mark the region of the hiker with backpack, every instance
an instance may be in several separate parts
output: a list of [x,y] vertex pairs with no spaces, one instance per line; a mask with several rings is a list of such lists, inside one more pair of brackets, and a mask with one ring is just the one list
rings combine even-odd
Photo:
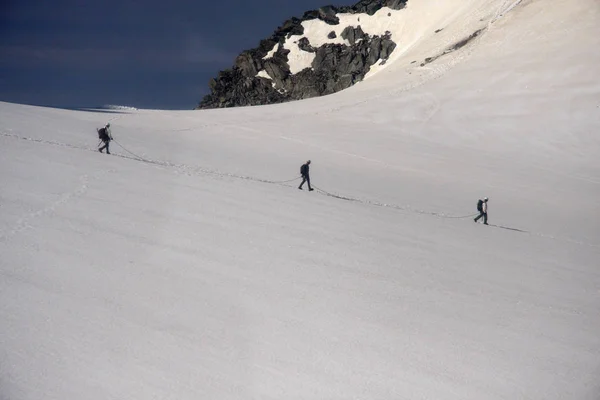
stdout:
[[110,123],[107,123],[104,127],[97,130],[99,137],[99,139],[105,144],[97,150],[102,153],[105,148],[107,152],[105,153],[110,154],[109,148],[109,144],[111,140],[113,140],[110,130]]
[[486,225],[488,225],[487,218],[488,217],[487,212],[487,205],[488,199],[486,196],[483,200],[481,199],[478,200],[477,207],[478,212],[481,213],[473,220],[476,222],[481,218],[483,217],[484,222],[482,222]]
[[305,182],[309,185],[308,186],[309,191],[313,191],[314,190],[311,186],[310,182],[309,169],[309,164],[310,166],[311,162],[309,159],[306,163],[301,166],[300,172],[303,179],[298,189],[303,190],[302,187]]

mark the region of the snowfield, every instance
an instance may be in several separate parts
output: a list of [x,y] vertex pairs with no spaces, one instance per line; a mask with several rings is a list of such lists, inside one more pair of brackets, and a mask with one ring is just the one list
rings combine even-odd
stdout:
[[[597,400],[600,395],[600,84],[600,8],[595,0],[472,1],[458,3],[455,14],[425,37],[415,35],[413,44],[366,81],[335,95],[272,106],[200,111],[116,110],[112,113],[73,111],[0,103],[0,400],[71,399],[555,399]],[[110,120],[115,141],[111,143],[112,157],[96,152],[96,129]],[[467,45],[420,67],[421,63],[482,26],[486,29]],[[478,197],[489,196],[489,227],[472,222]],[[309,158],[314,192],[297,190],[299,167]]]

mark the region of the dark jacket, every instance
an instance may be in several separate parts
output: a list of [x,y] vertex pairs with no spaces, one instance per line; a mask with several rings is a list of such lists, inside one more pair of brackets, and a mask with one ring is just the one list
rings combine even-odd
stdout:
[[302,176],[308,176],[309,174],[309,164],[307,163],[302,165],[300,171]]

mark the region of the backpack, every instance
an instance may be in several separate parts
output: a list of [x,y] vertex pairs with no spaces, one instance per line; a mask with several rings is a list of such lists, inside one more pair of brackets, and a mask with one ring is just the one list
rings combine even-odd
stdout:
[[104,127],[97,130],[98,131],[99,139],[101,139],[103,141],[107,141],[111,140],[111,138],[108,133],[106,127]]
[[479,199],[477,205],[477,211],[482,212],[483,210],[483,200]]

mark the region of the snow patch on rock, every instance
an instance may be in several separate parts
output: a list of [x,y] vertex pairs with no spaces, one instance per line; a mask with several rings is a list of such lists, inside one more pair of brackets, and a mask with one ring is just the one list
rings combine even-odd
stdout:
[[273,57],[277,51],[279,47],[279,43],[275,44],[273,48],[263,57],[263,60],[266,60]]
[[268,73],[263,69],[264,70],[259,71],[256,76],[258,77],[262,77],[267,79],[272,80],[272,79]]
[[315,58],[315,53],[307,52],[300,49],[297,43],[291,43],[291,44],[287,42],[282,46],[286,49],[291,51],[287,56],[291,74],[296,74],[303,70],[307,68],[312,68],[312,64]]
[[[356,28],[360,26],[365,33],[371,36],[382,36],[387,32],[391,33],[391,39],[397,42],[394,34],[404,25],[400,23],[404,18],[403,15],[407,10],[393,10],[385,6],[372,15],[344,13],[336,14],[340,22],[338,25],[331,25],[319,19],[310,20],[302,22],[305,34],[289,36],[283,45],[285,49],[291,51],[288,55],[288,61],[291,73],[295,74],[306,68],[310,68],[315,57],[315,53],[306,52],[300,49],[297,43],[301,38],[306,37],[313,47],[320,47],[327,44],[337,44],[350,45],[350,43],[340,35],[348,27],[352,27]],[[336,37],[331,38],[331,32],[335,32]]]

